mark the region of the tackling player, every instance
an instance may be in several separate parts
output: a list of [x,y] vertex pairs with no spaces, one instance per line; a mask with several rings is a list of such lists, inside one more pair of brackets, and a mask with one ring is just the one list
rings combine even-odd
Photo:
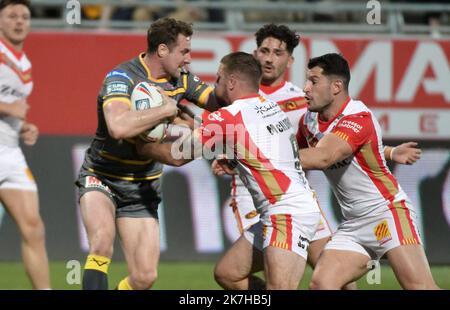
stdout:
[[409,199],[387,167],[383,150],[381,129],[376,118],[363,102],[349,98],[348,91],[350,72],[347,61],[340,54],[327,54],[310,60],[308,64],[307,77],[304,87],[305,97],[308,103],[308,112],[301,118],[297,138],[301,149],[300,154],[302,165],[307,169],[322,169],[327,177],[343,213],[344,219],[326,246],[313,273],[311,289],[339,289],[350,282],[358,279],[368,271],[368,262],[386,256],[401,286],[406,289],[437,289],[431,273],[417,226],[416,212]]

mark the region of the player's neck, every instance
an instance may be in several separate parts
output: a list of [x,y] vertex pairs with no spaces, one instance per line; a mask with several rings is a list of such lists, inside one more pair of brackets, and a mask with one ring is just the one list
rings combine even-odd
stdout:
[[343,95],[336,96],[332,102],[321,112],[319,114],[319,119],[324,122],[328,122],[332,120],[341,113],[344,107],[348,102],[349,98],[348,94],[341,94]]
[[252,97],[259,96],[258,92],[257,90],[249,89],[241,89],[243,90],[236,91],[229,95],[231,103],[237,100],[244,99]]
[[283,87],[286,82],[287,81],[283,78],[281,78],[274,81],[268,81],[262,80],[260,85],[260,89],[266,94],[270,94]]
[[8,47],[13,49],[14,50],[20,53],[23,49],[23,44],[24,42],[22,41],[18,43],[15,43],[11,41],[7,38],[1,33],[0,34],[0,38]]
[[151,54],[146,53],[143,59],[144,62],[150,71],[151,77],[154,79],[165,79],[169,77],[158,60],[156,55],[155,54],[149,55]]

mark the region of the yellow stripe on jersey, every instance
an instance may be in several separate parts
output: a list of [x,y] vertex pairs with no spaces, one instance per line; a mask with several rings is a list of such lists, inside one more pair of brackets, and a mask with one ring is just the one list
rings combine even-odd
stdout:
[[171,91],[169,91],[165,90],[164,92],[167,96],[171,96],[171,97],[181,93],[185,93],[186,91],[186,89],[182,88],[178,88],[178,89]]
[[92,168],[88,168],[89,171],[97,174],[112,178],[121,180],[132,181],[139,181],[154,180],[159,178],[162,176],[162,172],[158,173],[159,174],[143,177],[138,177],[140,178],[134,177],[132,177],[120,176],[107,173],[98,171]]
[[257,157],[252,154],[241,144],[237,143],[236,147],[238,154],[243,154],[243,158],[256,170],[258,174],[260,174],[271,195],[278,201],[279,201],[284,193],[280,187],[280,186],[272,172],[265,168],[259,160],[254,157]]
[[132,165],[146,165],[150,164],[153,160],[152,159],[146,160],[132,160],[124,159],[111,155],[104,151],[99,151],[99,155],[104,158],[122,163]]
[[384,174],[382,169],[379,163],[376,158],[376,156],[373,151],[371,145],[372,142],[369,142],[361,147],[360,151],[365,161],[366,161],[373,176],[375,178],[382,182],[385,187],[392,196],[394,196],[398,193],[398,189],[392,181]]
[[131,102],[129,98],[121,97],[113,97],[109,98],[105,101],[104,101],[102,106],[103,108],[108,104],[112,102],[120,101],[126,103],[131,109]]
[[139,56],[139,59],[141,64],[144,68],[146,71],[148,79],[149,79],[154,82],[159,83],[164,83],[168,82],[168,80],[164,78],[160,79],[156,79],[152,77],[151,72],[151,71],[146,64],[144,60],[145,53],[141,53]]
[[213,90],[213,88],[209,86],[208,86],[200,96],[198,100],[199,105],[200,107],[204,107],[206,104],[207,99],[209,95]]
[[185,74],[183,76],[183,87],[186,91],[187,89],[188,85],[187,81],[189,80],[187,80],[188,76],[189,75]]

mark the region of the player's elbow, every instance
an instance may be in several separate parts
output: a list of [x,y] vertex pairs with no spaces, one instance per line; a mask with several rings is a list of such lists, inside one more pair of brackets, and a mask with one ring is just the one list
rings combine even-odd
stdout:
[[110,128],[108,128],[109,135],[113,138],[113,139],[118,140],[129,138],[128,134],[127,136],[127,132],[124,127],[118,126]]

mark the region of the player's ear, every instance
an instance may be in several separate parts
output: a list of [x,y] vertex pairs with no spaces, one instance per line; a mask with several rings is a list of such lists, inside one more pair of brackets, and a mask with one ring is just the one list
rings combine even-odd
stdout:
[[165,57],[171,52],[166,44],[159,44],[157,49],[157,53],[158,57],[164,58]]
[[344,82],[340,79],[334,79],[332,83],[332,90],[334,95],[336,95],[343,91],[344,89]]
[[235,77],[232,73],[231,76],[230,74],[227,82],[228,86],[228,87],[231,91],[232,90],[236,87],[237,82],[236,75]]

